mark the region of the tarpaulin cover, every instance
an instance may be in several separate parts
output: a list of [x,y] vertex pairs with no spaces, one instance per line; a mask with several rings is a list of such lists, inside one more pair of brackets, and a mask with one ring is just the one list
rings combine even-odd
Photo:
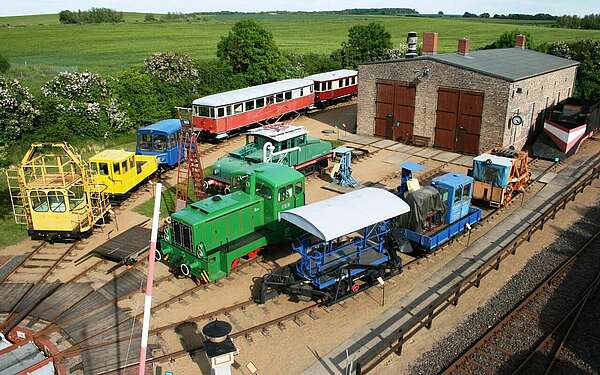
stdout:
[[501,188],[505,188],[509,183],[510,174],[513,160],[509,158],[488,154],[483,154],[474,158],[473,178],[477,181],[488,183]]
[[407,228],[419,233],[423,233],[427,228],[427,216],[431,213],[437,212],[443,215],[446,211],[446,208],[443,202],[440,194],[438,190],[431,186],[426,186],[416,191],[407,193],[405,199],[410,208],[410,212],[404,214],[398,218],[397,224],[402,228]]

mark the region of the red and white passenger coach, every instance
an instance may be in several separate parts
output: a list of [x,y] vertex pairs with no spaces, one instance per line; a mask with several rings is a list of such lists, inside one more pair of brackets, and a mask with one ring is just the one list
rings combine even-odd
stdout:
[[329,102],[344,98],[349,98],[352,96],[357,95],[358,89],[358,72],[355,70],[343,69],[339,70],[316,74],[305,77],[305,79],[314,81],[315,101],[316,105],[324,106]]
[[207,96],[194,100],[192,104],[192,123],[195,129],[218,139],[227,137],[230,132],[250,125],[278,117],[285,114],[308,108],[314,104],[313,81],[305,79],[289,79]]

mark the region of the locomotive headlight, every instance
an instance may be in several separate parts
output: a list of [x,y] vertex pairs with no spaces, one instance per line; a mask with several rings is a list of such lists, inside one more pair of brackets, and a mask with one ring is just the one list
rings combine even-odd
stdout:
[[218,168],[214,168],[213,173],[215,175],[219,175],[220,171],[220,169]]

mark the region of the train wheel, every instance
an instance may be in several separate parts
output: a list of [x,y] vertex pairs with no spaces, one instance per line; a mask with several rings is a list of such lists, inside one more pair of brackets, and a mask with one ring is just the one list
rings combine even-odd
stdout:
[[260,252],[263,249],[259,248],[252,251],[246,255],[248,259],[252,259],[256,257]]
[[232,270],[239,265],[239,258],[237,258],[232,261],[230,269]]

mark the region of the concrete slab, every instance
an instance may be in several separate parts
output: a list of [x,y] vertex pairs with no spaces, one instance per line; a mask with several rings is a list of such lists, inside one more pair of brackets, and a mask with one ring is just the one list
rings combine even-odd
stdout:
[[451,162],[454,160],[458,159],[462,155],[456,153],[450,152],[441,152],[431,157],[435,160],[445,162]]
[[371,144],[371,146],[379,148],[386,148],[398,144],[398,142],[392,140],[386,139],[384,139]]
[[411,155],[409,154],[399,152],[395,152],[393,153],[382,160],[383,162],[398,166],[398,168],[400,168],[400,164],[406,160],[407,159],[411,157]]
[[339,134],[341,135],[337,138],[341,141],[346,142],[355,143],[359,144],[357,141],[363,138],[363,136],[350,133],[346,133],[348,134]]
[[438,154],[442,152],[442,151],[436,149],[430,148],[424,148],[417,152],[413,155],[427,158],[432,158],[433,156]]
[[375,137],[369,136],[362,136],[359,140],[358,144],[359,143],[365,145],[369,145],[371,144],[379,141],[383,139]]
[[466,167],[472,167],[473,163],[473,156],[465,155],[464,155],[459,158],[455,160],[452,161],[452,163]]
[[424,148],[409,145],[400,143],[399,144],[392,146],[388,147],[388,150],[402,152],[412,154],[414,154],[418,152]]
[[557,177],[557,173],[551,172],[547,172],[546,174],[541,177],[538,181],[542,183],[546,184],[550,182],[556,177]]

